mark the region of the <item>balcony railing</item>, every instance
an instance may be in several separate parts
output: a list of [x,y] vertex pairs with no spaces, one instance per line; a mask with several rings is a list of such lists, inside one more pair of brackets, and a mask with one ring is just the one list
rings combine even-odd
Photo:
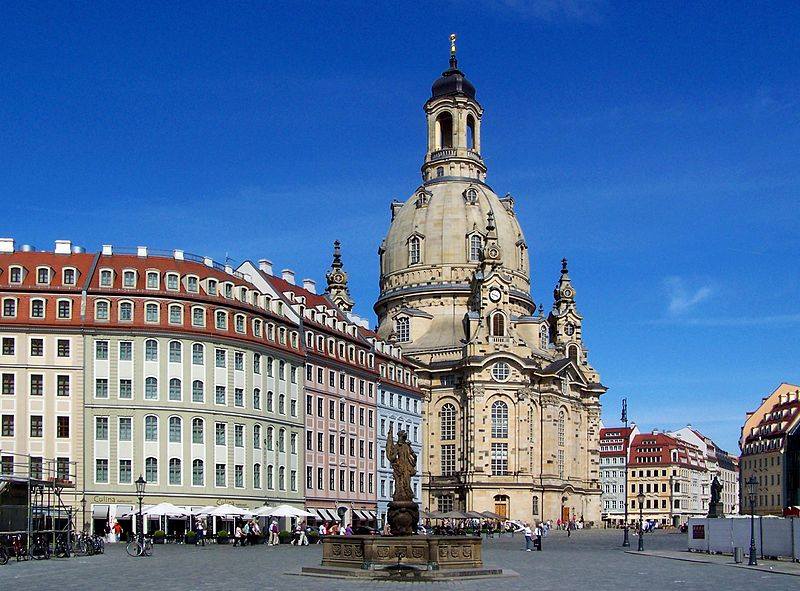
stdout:
[[454,148],[443,148],[432,152],[430,158],[431,162],[445,159],[459,156],[469,158],[475,160],[481,160],[480,154],[476,151],[472,150],[462,150],[460,154],[458,149]]

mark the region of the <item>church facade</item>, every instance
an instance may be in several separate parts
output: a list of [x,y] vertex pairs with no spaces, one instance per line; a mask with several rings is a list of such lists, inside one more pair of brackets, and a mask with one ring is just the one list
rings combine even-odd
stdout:
[[606,390],[590,363],[582,337],[582,321],[566,259],[562,263],[549,313],[532,299],[528,250],[511,195],[499,197],[486,182],[487,169],[481,155],[481,123],[483,112],[474,87],[458,68],[453,42],[449,68],[438,78],[424,107],[427,123],[427,149],[422,168],[422,182],[407,201],[391,203],[391,225],[380,247],[380,296],[376,303],[379,336],[397,343],[418,368],[419,383],[424,393],[422,508],[430,511],[455,509],[494,512],[509,518],[530,521],[571,519],[600,522],[599,445],[600,397]]

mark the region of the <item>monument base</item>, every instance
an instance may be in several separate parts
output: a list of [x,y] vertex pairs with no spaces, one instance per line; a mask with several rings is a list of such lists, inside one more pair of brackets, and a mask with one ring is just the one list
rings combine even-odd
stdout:
[[477,537],[445,536],[332,536],[323,538],[323,566],[366,570],[411,567],[415,570],[423,570],[434,571],[444,569],[481,568],[483,565],[481,539]]

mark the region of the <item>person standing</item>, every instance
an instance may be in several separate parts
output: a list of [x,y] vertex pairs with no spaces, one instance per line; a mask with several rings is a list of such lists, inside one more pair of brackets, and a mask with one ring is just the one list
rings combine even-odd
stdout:
[[526,522],[523,529],[525,540],[525,551],[531,552],[532,531],[530,525]]
[[306,527],[304,522],[302,523],[298,523],[297,528],[298,533],[297,542],[297,546],[305,545],[309,545],[308,539],[306,533]]
[[279,532],[279,528],[277,520],[273,519],[270,525],[269,546],[279,545],[280,542],[278,533]]
[[318,544],[322,543],[322,539],[326,536],[327,532],[325,522],[321,522],[319,526],[318,533],[318,537],[317,544]]
[[535,541],[535,546],[538,551],[542,551],[543,523],[538,523],[535,529],[534,534],[536,538]]

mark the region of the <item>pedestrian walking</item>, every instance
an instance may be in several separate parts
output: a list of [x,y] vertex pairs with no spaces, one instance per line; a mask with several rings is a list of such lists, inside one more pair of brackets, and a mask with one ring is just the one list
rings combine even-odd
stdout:
[[538,523],[534,531],[535,538],[534,545],[537,551],[542,551],[543,523]]
[[234,540],[233,547],[242,546],[243,536],[243,532],[242,527],[237,523],[234,532]]
[[526,522],[523,529],[525,540],[525,546],[524,551],[531,552],[532,531],[530,525]]

